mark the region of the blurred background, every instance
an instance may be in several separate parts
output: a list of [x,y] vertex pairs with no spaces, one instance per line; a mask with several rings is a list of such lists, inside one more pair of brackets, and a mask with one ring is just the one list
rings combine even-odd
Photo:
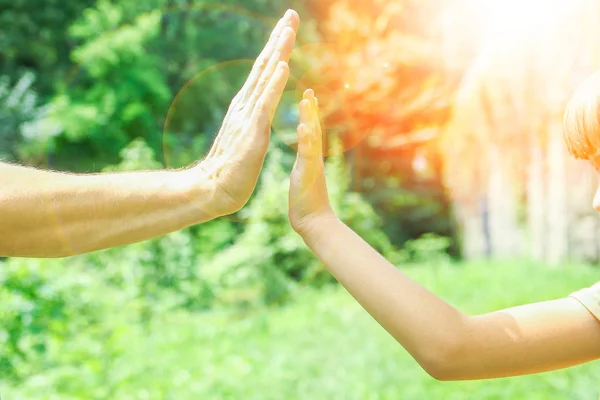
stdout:
[[326,169],[331,201],[341,219],[403,271],[465,312],[482,313],[530,302],[563,297],[598,280],[600,222],[590,204],[598,181],[590,166],[569,156],[562,138],[563,113],[569,97],[588,75],[600,68],[600,4],[595,0],[238,0],[216,1],[192,0],[25,0],[0,2],[0,160],[56,170],[83,173],[184,167],[206,155],[232,98],[242,85],[277,19],[290,7],[300,12],[301,28],[291,63],[291,77],[274,122],[271,147],[257,189],[247,206],[236,214],[141,243],[70,258],[49,260],[14,258],[0,260],[0,393],[7,398],[36,399],[558,399],[597,399],[600,392],[597,364],[526,377],[473,382],[437,382],[428,375],[334,280],[291,229],[287,218],[288,177],[295,158],[296,105],[306,87],[314,88],[320,101],[326,138]]

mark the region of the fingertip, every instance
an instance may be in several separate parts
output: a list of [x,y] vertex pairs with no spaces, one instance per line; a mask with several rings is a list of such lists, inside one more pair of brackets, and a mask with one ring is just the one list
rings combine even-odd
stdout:
[[318,112],[318,105],[316,97],[314,96],[314,92],[312,92],[310,97],[311,107],[312,107],[314,111]]
[[290,25],[295,31],[298,27],[300,22],[300,18],[299,15],[296,11],[292,9],[288,9],[285,15],[290,24]]
[[274,38],[275,36],[279,36],[281,32],[282,27],[285,22],[285,18],[282,18],[278,20],[275,26],[271,32],[270,37],[270,38]]
[[287,62],[283,61],[279,61],[277,67],[277,69],[283,73],[289,73],[289,66]]
[[284,27],[281,33],[281,37],[285,40],[289,39],[290,37],[295,38],[296,33],[294,29],[288,26],[287,26],[285,27]]
[[313,97],[314,97],[314,91],[311,89],[307,89],[303,94],[303,98],[308,100],[309,99]]

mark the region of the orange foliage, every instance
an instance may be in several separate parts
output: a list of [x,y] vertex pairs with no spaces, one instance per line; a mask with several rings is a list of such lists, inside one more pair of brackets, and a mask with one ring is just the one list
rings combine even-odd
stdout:
[[440,16],[442,10],[433,10],[430,2],[410,0],[369,0],[364,1],[336,0],[312,5],[318,8],[316,14],[322,16],[318,23],[323,42],[310,44],[300,48],[299,52],[310,67],[300,77],[299,92],[308,87],[313,88],[320,99],[326,130],[331,133],[339,133],[346,151],[366,139],[369,147],[382,148],[401,146],[407,144],[406,135],[421,133],[418,140],[431,139],[429,127],[438,126],[446,120],[449,104],[450,81],[440,51],[439,31],[436,27],[436,17]]

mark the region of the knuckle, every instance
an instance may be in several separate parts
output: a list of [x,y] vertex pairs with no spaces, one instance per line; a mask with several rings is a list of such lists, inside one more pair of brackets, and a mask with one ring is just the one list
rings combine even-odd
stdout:
[[257,65],[259,70],[261,70],[261,71],[265,69],[268,63],[268,59],[265,57],[261,57],[258,62]]
[[259,81],[258,87],[263,88],[267,85],[268,81],[268,77],[262,77]]
[[263,98],[261,99],[256,102],[256,108],[259,112],[263,112],[267,110],[267,105]]
[[229,110],[228,108],[228,113],[233,114],[237,113],[243,110],[245,105],[243,101],[241,101],[241,96],[239,93],[234,99],[230,105]]

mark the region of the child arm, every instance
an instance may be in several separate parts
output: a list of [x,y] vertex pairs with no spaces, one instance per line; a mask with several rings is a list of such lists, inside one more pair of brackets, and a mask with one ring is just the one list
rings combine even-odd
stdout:
[[318,102],[309,89],[300,105],[300,115],[298,155],[290,181],[290,218],[293,228],[300,234],[307,245],[333,275],[348,291],[415,359],[430,375],[439,380],[472,380],[521,375],[563,368],[600,358],[600,324],[584,306],[573,297],[521,306],[476,316],[465,315],[408,277],[389,262],[335,216],[328,202],[322,157],[321,132],[318,116]]

